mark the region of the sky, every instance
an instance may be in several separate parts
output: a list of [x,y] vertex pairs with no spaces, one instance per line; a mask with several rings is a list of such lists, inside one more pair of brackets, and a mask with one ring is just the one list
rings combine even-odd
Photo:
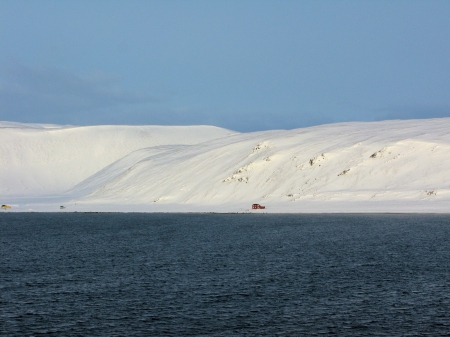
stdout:
[[115,124],[195,125],[200,124],[213,125],[243,132],[274,129],[291,129],[335,122],[450,117],[450,1],[381,0],[373,1],[317,0],[305,1],[225,0],[221,1],[81,0],[44,0],[38,1],[0,0],[0,120],[21,122],[82,125]]

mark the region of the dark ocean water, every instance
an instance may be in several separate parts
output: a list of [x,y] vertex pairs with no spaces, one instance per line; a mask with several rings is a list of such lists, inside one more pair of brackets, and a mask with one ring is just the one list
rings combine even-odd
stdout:
[[0,335],[5,336],[335,336],[450,336],[450,215],[304,215],[162,214],[15,214],[0,212]]

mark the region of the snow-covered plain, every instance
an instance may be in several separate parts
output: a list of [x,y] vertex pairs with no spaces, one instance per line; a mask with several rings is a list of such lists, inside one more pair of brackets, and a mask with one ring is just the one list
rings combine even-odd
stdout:
[[200,212],[251,212],[251,203],[260,203],[268,208],[255,212],[450,212],[450,118],[424,120],[340,123],[292,130],[281,130],[247,133],[239,133],[211,126],[99,126],[81,127],[0,122],[0,203],[11,205],[10,211],[59,211]]

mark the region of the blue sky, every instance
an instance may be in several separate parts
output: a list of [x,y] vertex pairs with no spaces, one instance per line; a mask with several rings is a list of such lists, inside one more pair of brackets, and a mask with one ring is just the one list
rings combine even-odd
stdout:
[[334,122],[443,117],[450,116],[450,1],[298,1],[169,1],[82,1],[40,1],[0,0],[0,120],[83,125],[100,124],[152,124],[175,125],[209,124],[240,131],[295,128]]

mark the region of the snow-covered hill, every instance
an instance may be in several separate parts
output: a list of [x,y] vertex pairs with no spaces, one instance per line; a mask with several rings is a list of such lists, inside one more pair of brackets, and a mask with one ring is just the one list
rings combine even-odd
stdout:
[[[450,118],[441,119],[333,124],[301,129],[247,133],[237,133],[215,127],[197,126],[188,127],[132,126],[65,127],[4,123],[0,125],[0,139],[3,145],[0,151],[0,193],[3,197],[2,203],[8,203],[8,196],[17,205],[16,209],[54,210],[56,204],[65,204],[68,210],[169,211],[247,211],[253,202],[267,205],[266,212],[357,212],[361,211],[422,212],[450,212]],[[48,196],[44,199],[29,200],[29,196]]]
[[235,134],[235,132],[211,126],[197,126],[193,127],[171,126],[92,126],[84,127],[26,124],[6,122],[0,122],[0,141],[2,145],[0,149],[0,196],[37,196],[63,193],[78,183],[110,164],[132,152],[144,148],[165,145],[189,145],[204,142],[219,137]]

